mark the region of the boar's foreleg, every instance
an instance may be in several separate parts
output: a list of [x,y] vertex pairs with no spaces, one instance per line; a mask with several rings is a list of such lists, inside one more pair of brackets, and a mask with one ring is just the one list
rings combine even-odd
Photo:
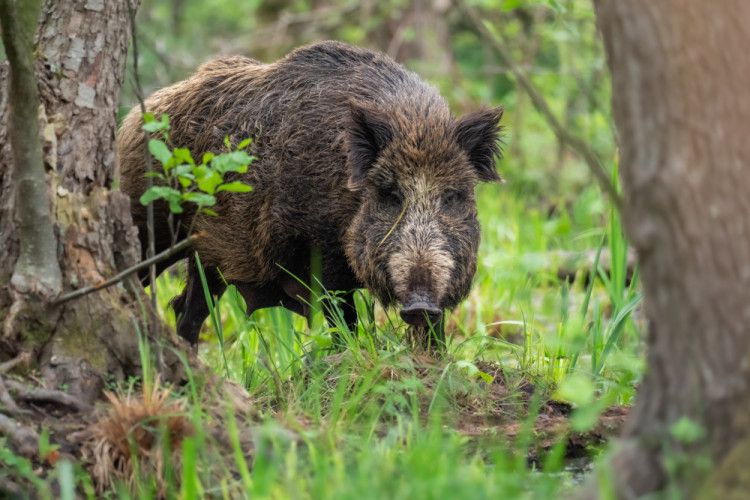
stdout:
[[[182,293],[171,302],[177,318],[177,333],[192,344],[197,342],[202,324],[209,314],[209,310],[200,276],[195,259],[191,258],[188,266],[186,284]],[[226,284],[216,269],[206,265],[204,271],[209,292],[211,297],[220,297],[226,289]]]
[[[338,305],[338,310],[329,302],[323,304],[323,309],[324,315],[330,327],[339,327],[342,319],[349,331],[353,336],[357,336],[357,313],[354,298],[355,291],[349,291],[339,297]],[[343,340],[341,332],[332,335],[332,342],[334,346],[341,345]]]

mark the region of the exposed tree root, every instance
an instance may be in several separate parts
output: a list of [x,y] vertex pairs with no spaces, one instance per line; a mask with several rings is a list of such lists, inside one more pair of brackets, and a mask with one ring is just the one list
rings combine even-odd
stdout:
[[0,375],[8,372],[17,366],[21,364],[28,366],[33,357],[33,353],[29,351],[25,351],[20,354],[14,358],[0,364]]
[[22,456],[28,458],[34,457],[37,453],[39,448],[39,438],[37,433],[30,428],[17,422],[13,419],[0,413],[0,433],[10,438],[11,443],[14,447],[17,453]]
[[38,389],[29,389],[23,384],[16,381],[8,380],[6,385],[17,392],[15,398],[22,401],[35,402],[56,403],[70,408],[78,412],[85,413],[90,412],[94,407],[78,398],[60,390]]
[[20,495],[24,491],[19,485],[7,478],[0,476],[0,494],[4,494],[3,498],[7,496],[13,496]]
[[29,413],[25,410],[19,408],[15,401],[8,391],[6,386],[2,377],[0,377],[0,403],[2,406],[0,410],[7,414],[11,416],[17,416],[23,413]]

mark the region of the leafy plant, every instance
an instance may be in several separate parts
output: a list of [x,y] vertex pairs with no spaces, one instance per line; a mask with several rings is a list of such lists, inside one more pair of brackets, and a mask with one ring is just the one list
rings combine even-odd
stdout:
[[224,176],[229,173],[244,174],[255,159],[244,150],[251,144],[252,139],[243,140],[233,152],[229,138],[225,137],[224,142],[228,152],[219,154],[205,153],[199,164],[194,160],[189,149],[185,148],[170,149],[168,145],[170,125],[168,115],[162,115],[161,119],[156,119],[152,113],[143,114],[144,122],[143,129],[148,132],[161,134],[162,139],[150,139],[148,145],[149,152],[162,164],[162,170],[145,174],[158,179],[162,182],[149,188],[141,197],[140,202],[144,205],[160,199],[168,201],[171,214],[183,213],[183,204],[192,203],[197,205],[196,211],[215,216],[216,212],[209,208],[217,204],[216,194],[222,191],[245,193],[251,191],[252,187],[240,181],[225,182]]

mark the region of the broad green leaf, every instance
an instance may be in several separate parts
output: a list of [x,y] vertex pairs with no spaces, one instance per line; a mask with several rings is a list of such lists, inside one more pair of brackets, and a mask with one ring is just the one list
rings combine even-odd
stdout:
[[169,149],[163,141],[157,139],[153,139],[149,141],[148,148],[152,155],[164,165],[166,166],[171,158],[172,158],[172,154]]
[[152,121],[150,122],[146,122],[142,127],[142,129],[148,132],[156,132],[163,129],[160,123],[156,121]]
[[216,191],[225,191],[243,193],[252,191],[252,187],[239,181],[229,183],[220,185]]
[[206,206],[212,206],[216,204],[216,199],[214,196],[204,193],[189,193],[184,196],[184,200],[191,202],[201,205]]
[[165,199],[170,200],[174,199],[179,200],[182,198],[182,194],[177,190],[173,188],[165,186],[153,186],[144,193],[140,198],[141,204],[146,205],[152,201],[160,199]]
[[169,199],[170,212],[175,213],[182,213],[183,211],[182,207],[180,205],[181,200],[175,199]]
[[212,170],[206,167],[198,167],[196,170],[196,178],[199,189],[204,192],[210,194],[214,193],[218,185],[222,184],[223,180],[219,172]]
[[177,166],[172,170],[172,176],[179,176],[183,177],[194,178],[192,172],[194,167],[190,165],[186,164],[181,164]]
[[163,114],[161,120],[157,120],[152,113],[144,113],[143,118],[145,123],[141,129],[151,132],[163,131],[165,132],[170,129],[168,115]]
[[196,165],[192,157],[189,149],[183,148],[176,148],[172,153],[173,156],[181,161],[190,165]]
[[237,149],[240,150],[244,149],[253,142],[251,138],[249,138],[244,140],[238,145]]
[[208,152],[210,153],[205,153],[202,158],[202,164],[205,165],[209,163],[215,156],[214,153],[212,153]]

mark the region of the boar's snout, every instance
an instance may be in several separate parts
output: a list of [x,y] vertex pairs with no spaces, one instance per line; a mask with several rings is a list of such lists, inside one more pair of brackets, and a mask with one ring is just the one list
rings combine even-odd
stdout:
[[414,291],[405,303],[400,311],[400,315],[405,322],[410,325],[420,327],[428,327],[429,324],[436,325],[441,319],[443,314],[442,310],[433,303],[426,292],[418,291]]

